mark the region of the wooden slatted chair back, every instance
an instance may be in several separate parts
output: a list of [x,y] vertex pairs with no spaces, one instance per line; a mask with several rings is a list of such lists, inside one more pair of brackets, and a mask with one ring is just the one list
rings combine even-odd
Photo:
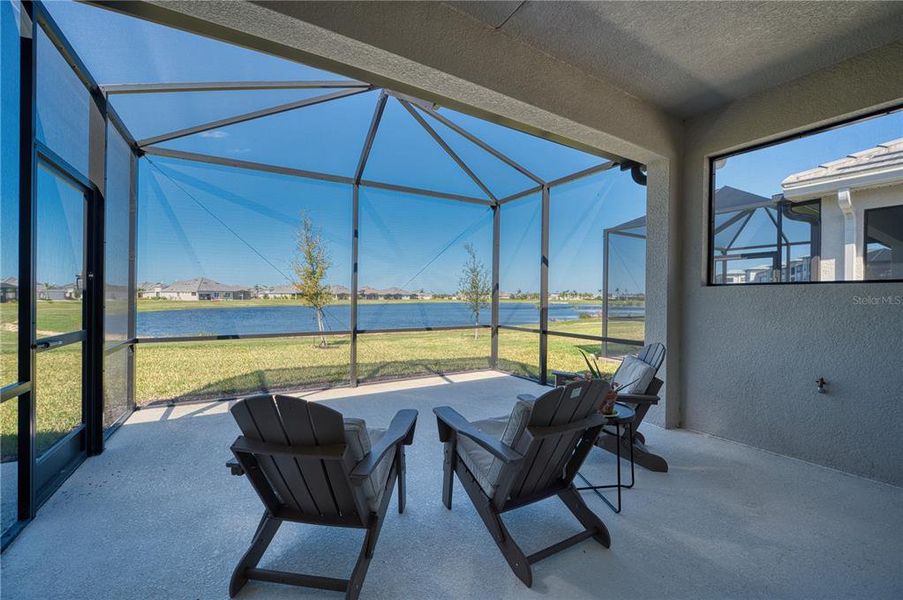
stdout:
[[569,471],[570,463],[575,460],[584,461],[586,451],[580,457],[576,451],[579,443],[587,436],[587,419],[597,414],[609,388],[608,382],[599,380],[575,382],[553,389],[536,399],[525,434],[515,442],[514,450],[524,455],[523,461],[512,467],[516,472],[509,474],[511,484],[507,495],[513,500],[535,497],[569,482],[564,480],[564,474]]
[[351,484],[349,474],[353,466],[345,444],[344,423],[342,415],[333,409],[298,398],[278,395],[260,395],[237,402],[231,411],[244,437],[253,442],[262,442],[277,447],[308,450],[308,455],[287,453],[252,453],[265,478],[265,482],[251,478],[252,483],[266,503],[267,490],[258,489],[264,484],[270,487],[278,503],[276,510],[289,520],[318,521],[363,520],[367,514],[366,501],[361,490]]
[[663,363],[666,352],[665,346],[660,343],[653,343],[647,345],[637,354],[637,358],[653,367],[657,373]]

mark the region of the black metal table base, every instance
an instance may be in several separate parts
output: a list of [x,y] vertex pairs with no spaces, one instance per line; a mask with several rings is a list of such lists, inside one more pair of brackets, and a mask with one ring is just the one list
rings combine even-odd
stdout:
[[[618,423],[615,424],[616,429],[614,434],[603,428],[603,432],[608,435],[615,435],[618,439],[616,446],[616,457],[617,463],[616,474],[616,484],[593,485],[578,471],[577,476],[587,485],[582,487],[577,487],[577,491],[592,491],[616,513],[620,513],[622,506],[622,489],[631,489],[635,483],[635,471],[633,447],[632,442],[630,445],[629,457],[630,467],[630,484],[622,484],[621,469],[621,425]],[[617,505],[612,504],[612,502],[599,491],[608,489],[617,489]],[[628,435],[627,439],[632,441],[633,435],[631,422],[625,425]]]

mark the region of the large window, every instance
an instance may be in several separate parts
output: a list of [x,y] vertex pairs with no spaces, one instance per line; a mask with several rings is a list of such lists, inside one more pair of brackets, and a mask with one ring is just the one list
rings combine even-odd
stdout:
[[[903,113],[899,110],[747,151],[711,159],[711,187],[709,284],[721,285],[900,279],[899,271],[893,268],[894,239],[899,240],[900,220],[894,217],[903,208],[903,164],[898,157],[903,153]],[[867,226],[870,214],[875,226]]]

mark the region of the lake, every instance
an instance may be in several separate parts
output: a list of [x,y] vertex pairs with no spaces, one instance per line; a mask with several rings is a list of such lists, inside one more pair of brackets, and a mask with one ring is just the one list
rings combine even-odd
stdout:
[[[285,333],[317,330],[314,310],[305,306],[238,306],[141,312],[137,313],[137,332],[139,337],[160,337],[206,335],[232,335],[266,333]],[[358,329],[383,329],[437,327],[465,325],[472,321],[472,316],[465,304],[458,302],[413,302],[409,303],[363,303],[358,305]],[[536,325],[539,320],[538,304],[530,302],[504,302],[499,305],[499,324],[517,326]],[[601,305],[585,305],[551,304],[549,311],[550,321],[576,320],[583,314],[600,317]],[[324,309],[327,329],[335,331],[349,330],[350,305],[332,305]],[[619,307],[610,308],[611,317],[642,317],[645,309],[641,306]],[[481,313],[480,322],[489,324],[490,312],[487,306]]]

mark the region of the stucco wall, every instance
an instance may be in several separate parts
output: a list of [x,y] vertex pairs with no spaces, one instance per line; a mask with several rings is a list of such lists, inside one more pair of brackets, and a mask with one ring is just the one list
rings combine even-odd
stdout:
[[[687,125],[679,236],[683,241],[681,311],[681,426],[903,486],[903,284],[854,282],[799,285],[707,287],[705,281],[708,156],[740,148],[903,101],[903,43],[860,56],[780,88],[692,120]],[[828,381],[828,394],[817,394],[815,380],[822,376]]]

